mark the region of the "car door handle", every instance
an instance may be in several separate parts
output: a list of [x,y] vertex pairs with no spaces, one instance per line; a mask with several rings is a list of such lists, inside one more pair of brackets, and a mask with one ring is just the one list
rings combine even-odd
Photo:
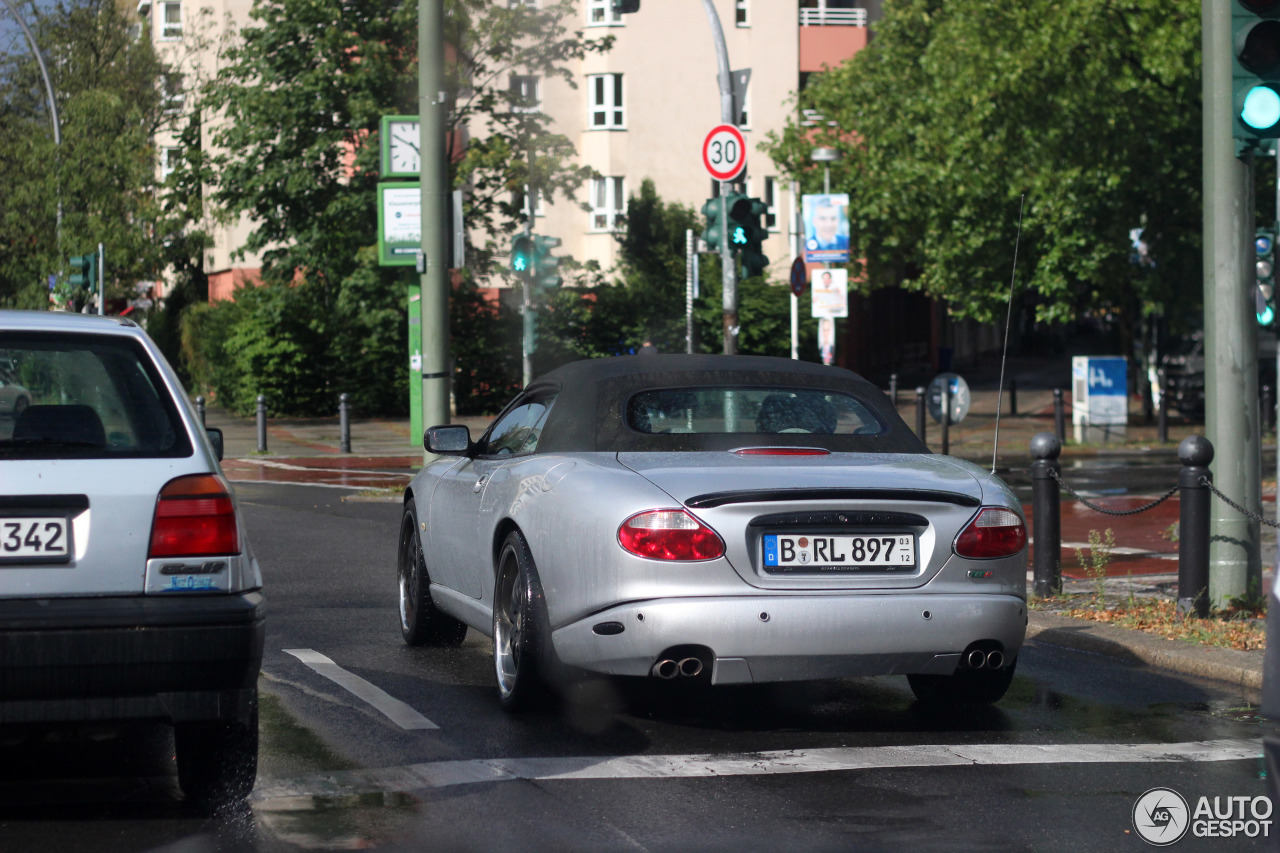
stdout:
[[476,493],[480,492],[489,477],[489,473],[484,473],[477,481],[473,488],[473,492]]

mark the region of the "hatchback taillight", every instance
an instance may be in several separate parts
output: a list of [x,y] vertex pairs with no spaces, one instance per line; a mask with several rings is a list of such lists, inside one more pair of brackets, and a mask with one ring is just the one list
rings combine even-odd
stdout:
[[226,483],[216,475],[191,475],[172,480],[164,486],[158,496],[151,534],[149,557],[188,557],[229,555],[241,553],[235,511]]
[[641,557],[672,561],[692,561],[716,559],[724,554],[724,545],[718,534],[687,512],[679,509],[661,509],[637,513],[623,522],[618,531],[618,540],[624,549]]
[[957,537],[954,550],[960,557],[984,559],[1010,556],[1019,552],[1025,547],[1027,536],[1023,520],[1017,513],[1007,509],[988,507],[982,509]]

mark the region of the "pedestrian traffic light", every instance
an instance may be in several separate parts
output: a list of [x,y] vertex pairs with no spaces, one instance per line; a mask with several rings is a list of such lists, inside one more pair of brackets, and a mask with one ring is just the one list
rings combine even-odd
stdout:
[[720,251],[723,239],[724,224],[721,218],[722,207],[721,199],[717,197],[708,200],[702,207],[702,212],[706,219],[707,224],[701,239],[706,243],[709,250],[716,253]]
[[97,286],[97,257],[95,253],[79,256],[71,256],[70,261],[72,272],[69,279],[70,284],[74,287],[95,290]]
[[761,275],[768,266],[769,260],[763,253],[763,243],[768,234],[767,230],[761,223],[761,217],[767,213],[767,205],[761,200],[734,193],[729,196],[730,205],[729,214],[731,244],[735,249],[740,250],[745,273],[749,278]]
[[563,281],[557,270],[562,259],[555,257],[551,254],[552,250],[560,246],[562,241],[558,238],[537,235],[533,235],[533,257],[532,272],[534,283],[541,287],[549,289],[560,287]]
[[1266,328],[1273,326],[1276,320],[1275,301],[1275,231],[1261,227],[1256,230],[1255,240],[1256,302],[1256,318],[1259,325]]
[[1231,0],[1232,8],[1233,55],[1232,78],[1235,117],[1233,137],[1242,142],[1280,138],[1280,0]]
[[513,272],[523,276],[531,275],[534,261],[534,243],[529,235],[521,234],[512,238],[510,267]]

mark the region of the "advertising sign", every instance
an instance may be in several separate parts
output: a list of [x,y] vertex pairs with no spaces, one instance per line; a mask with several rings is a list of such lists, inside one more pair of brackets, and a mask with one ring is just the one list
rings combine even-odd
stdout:
[[1073,422],[1092,426],[1123,425],[1127,423],[1128,411],[1127,380],[1127,360],[1123,357],[1098,357],[1076,356],[1073,360]]
[[850,260],[849,238],[850,230],[848,215],[848,194],[815,194],[804,195],[802,209],[805,229],[804,256],[805,263],[844,263]]
[[812,307],[811,316],[815,318],[848,318],[848,271],[843,269],[824,269],[815,271],[812,284]]
[[378,248],[380,265],[415,266],[417,254],[421,248],[421,193],[419,182],[386,182],[378,185]]

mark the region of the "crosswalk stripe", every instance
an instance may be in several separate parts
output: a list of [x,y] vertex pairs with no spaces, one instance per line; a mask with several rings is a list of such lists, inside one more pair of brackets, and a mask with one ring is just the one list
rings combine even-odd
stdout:
[[284,652],[291,655],[322,676],[334,682],[373,707],[402,728],[408,730],[433,730],[439,728],[436,724],[402,701],[391,696],[381,689],[364,679],[344,669],[323,654],[310,649],[283,649]]
[[1211,762],[1256,759],[1262,754],[1261,740],[1223,739],[1182,743],[1096,744],[990,744],[820,748],[730,755],[699,754],[485,759],[444,761],[385,768],[334,772],[321,776],[291,780],[262,780],[252,796],[255,801],[300,797],[336,797],[383,792],[404,792],[478,783],[517,780],[576,780],[713,777],[867,770],[915,767],[1103,763],[1156,763]]

